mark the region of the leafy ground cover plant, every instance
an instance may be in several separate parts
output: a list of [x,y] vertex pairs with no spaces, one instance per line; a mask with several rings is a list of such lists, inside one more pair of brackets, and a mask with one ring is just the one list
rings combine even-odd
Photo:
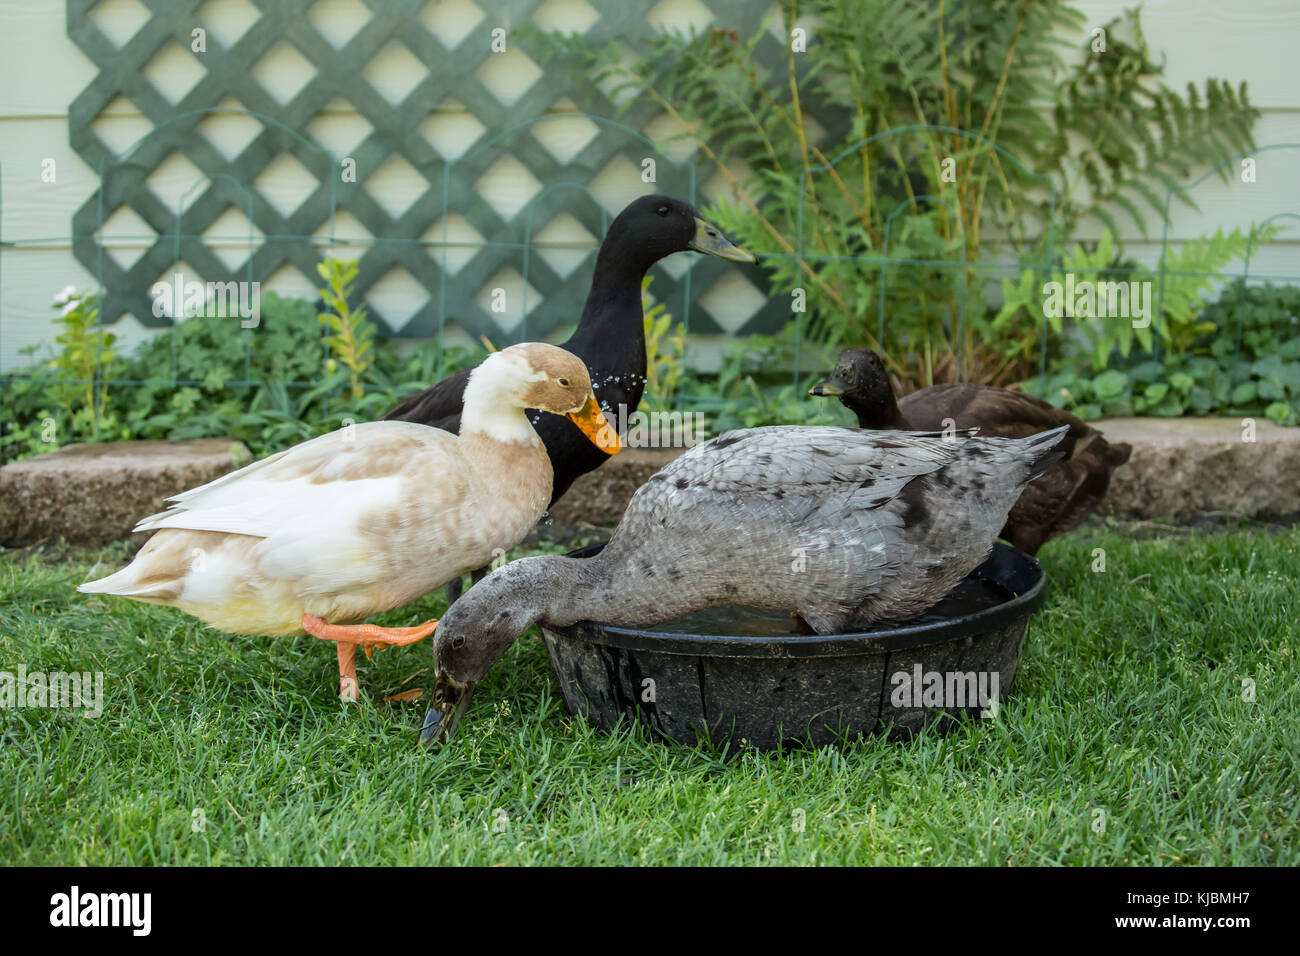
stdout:
[[376,347],[360,353],[365,363],[340,363],[322,334],[322,321],[313,302],[266,293],[262,296],[260,325],[255,329],[241,329],[237,318],[203,315],[186,318],[168,332],[144,341],[127,357],[108,350],[100,368],[100,380],[125,383],[104,388],[98,430],[84,426],[84,400],[80,392],[70,393],[60,377],[50,375],[49,363],[67,367],[85,352],[85,343],[76,344],[72,357],[60,352],[45,362],[14,371],[4,384],[0,454],[6,461],[53,450],[67,441],[148,439],[229,436],[245,442],[254,455],[263,455],[348,423],[377,419],[400,398],[444,375],[478,363],[485,353],[479,348],[441,347],[434,341],[411,347]]
[[1281,425],[1300,424],[1300,288],[1270,284],[1251,285],[1239,279],[1226,287],[1220,297],[1198,314],[1202,334],[1181,350],[1167,352],[1159,361],[1136,352],[1102,370],[1058,367],[1044,379],[1034,378],[1023,383],[1024,389],[1087,419],[1105,416],[1142,415],[1173,417],[1184,415],[1261,415]]

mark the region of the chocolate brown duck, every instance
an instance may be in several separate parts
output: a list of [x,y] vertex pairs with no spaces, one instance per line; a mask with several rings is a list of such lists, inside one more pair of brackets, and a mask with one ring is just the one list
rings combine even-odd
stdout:
[[1107,443],[1102,433],[1075,416],[1040,399],[1021,392],[970,383],[934,386],[922,389],[896,400],[884,364],[876,353],[863,347],[842,350],[831,377],[813,387],[810,394],[836,397],[857,416],[859,428],[925,431],[978,428],[981,436],[1021,438],[1064,425],[1070,428],[1058,449],[1065,458],[1028,485],[1009,514],[1000,536],[1031,556],[1036,554],[1045,542],[1078,526],[1104,499],[1113,470],[1128,461],[1132,449],[1127,443]]

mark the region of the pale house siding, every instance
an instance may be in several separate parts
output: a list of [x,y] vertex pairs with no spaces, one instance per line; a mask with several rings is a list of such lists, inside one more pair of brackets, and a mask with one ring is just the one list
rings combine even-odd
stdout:
[[[90,287],[94,281],[73,258],[67,236],[73,211],[96,189],[95,176],[69,147],[67,111],[68,105],[97,72],[66,36],[64,3],[53,0],[0,0],[0,144],[0,235],[6,243],[29,239],[53,239],[39,246],[0,247],[0,370],[27,361],[18,354],[22,347],[52,339],[49,303],[53,294],[69,283]],[[41,182],[42,162],[48,158],[56,162],[57,182]]]
[[[1300,63],[1295,56],[1300,43],[1300,5],[1291,0],[1254,0],[1227,4],[1214,0],[1148,0],[1142,6],[1141,18],[1150,47],[1165,58],[1167,82],[1182,90],[1189,83],[1202,84],[1207,75],[1247,82],[1251,99],[1263,114],[1256,127],[1257,146],[1300,142]],[[1190,193],[1200,212],[1174,202],[1170,235],[1175,241],[1198,237],[1219,229],[1246,228],[1277,213],[1300,213],[1300,150],[1261,152],[1257,157],[1257,182],[1245,185],[1237,175],[1226,185],[1213,175]],[[1270,273],[1300,277],[1300,220],[1281,239],[1252,258],[1251,275]],[[1151,235],[1146,239],[1120,215],[1126,244],[1139,262],[1154,263],[1158,257],[1161,236],[1159,223],[1150,220]],[[1099,26],[1135,4],[1105,0],[1087,0],[1078,4]],[[1096,236],[1096,223],[1082,238]],[[1081,128],[1078,135],[1087,136],[1089,131]]]
[[[95,76],[95,68],[67,37],[64,0],[0,0],[0,58],[5,82],[0,83],[0,235],[7,244],[0,253],[0,369],[26,362],[19,352],[27,345],[51,341],[49,297],[66,284],[93,288],[96,279],[74,259],[68,237],[73,212],[95,191],[98,176],[69,147],[67,106]],[[1226,5],[1217,0],[1147,0],[1142,16],[1152,48],[1165,54],[1171,82],[1200,81],[1206,73],[1249,81],[1253,101],[1265,112],[1257,130],[1260,145],[1300,141],[1300,87],[1294,50],[1300,43],[1300,7],[1291,0],[1262,0]],[[1184,239],[1262,219],[1279,212],[1300,212],[1300,152],[1260,154],[1257,184],[1205,182],[1196,193],[1200,213],[1175,206],[1172,237]],[[481,124],[453,102],[436,105],[425,133],[444,155],[453,155],[481,133]],[[719,284],[695,302],[727,328],[734,328],[754,310],[757,291],[739,276]],[[366,122],[343,103],[313,123],[309,133],[338,156],[367,132]],[[128,101],[119,99],[96,120],[97,129],[114,150],[124,150],[152,128]],[[415,283],[396,276],[376,286],[367,296],[385,315],[410,315],[426,296]],[[137,0],[106,0],[93,11],[97,22],[118,42],[128,38],[146,13]],[[1300,275],[1300,228],[1257,255],[1251,272]],[[421,193],[423,180],[411,166],[397,162],[368,184],[385,203]],[[475,15],[466,0],[447,0],[440,9],[428,8],[439,32],[488,31],[492,18]],[[360,7],[345,0],[321,0],[310,13],[330,39],[351,36]],[[149,186],[173,205],[196,178],[188,162],[175,157],[152,174]],[[567,244],[594,241],[579,225],[560,221],[538,237],[539,253],[562,259],[582,256]],[[536,128],[545,147],[562,152],[591,135],[591,122],[576,116]],[[537,186],[510,172],[508,163],[484,188],[506,207],[521,208]],[[556,0],[545,7],[547,28],[582,29],[590,20],[585,4]],[[707,20],[694,0],[668,0],[656,8],[657,24],[683,26]],[[247,246],[247,225],[238,214],[221,221],[221,257],[238,262]],[[128,217],[105,228],[111,254],[130,259],[142,250]],[[613,175],[592,187],[612,209],[638,191],[639,183]],[[259,65],[259,78],[269,87],[294,84],[296,63],[288,56]],[[205,6],[214,31],[239,26],[240,0],[217,0]],[[344,215],[336,227],[340,253],[359,253],[370,236]],[[263,286],[287,295],[312,295],[309,281],[287,268]],[[400,50],[383,55],[371,66],[379,81],[401,84],[405,69]],[[210,138],[235,142],[247,134],[245,117],[212,117]],[[1084,0],[1079,5],[1098,25],[1123,11],[1125,2]],[[1159,234],[1143,240],[1134,227],[1126,227],[1129,247],[1141,261],[1155,261]],[[290,198],[296,186],[292,172],[262,182],[272,203]],[[528,64],[505,64],[494,81],[506,88],[533,80]],[[150,332],[129,316],[114,328],[128,346]],[[158,79],[159,84],[193,82],[192,65],[180,61]],[[722,179],[701,166],[701,195],[707,199],[725,189]],[[57,181],[41,182],[42,163],[51,158],[57,166]],[[453,241],[461,228],[454,215],[448,227]],[[667,135],[668,129],[652,126],[649,136]]]

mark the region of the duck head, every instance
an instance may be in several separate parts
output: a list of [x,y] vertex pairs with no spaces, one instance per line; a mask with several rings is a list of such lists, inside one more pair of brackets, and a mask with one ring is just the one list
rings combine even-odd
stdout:
[[616,430],[607,422],[594,395],[588,371],[582,360],[564,349],[544,343],[525,343],[508,347],[492,354],[472,372],[465,389],[462,429],[486,434],[499,440],[536,442],[537,438],[522,411],[533,408],[569,417],[591,441],[608,454],[616,454],[621,448]]
[[452,738],[479,682],[518,637],[542,616],[541,604],[554,594],[556,581],[544,581],[535,575],[544,559],[529,558],[510,563],[490,574],[455,601],[439,621],[434,640],[437,675],[431,701],[420,735],[420,743],[425,746],[448,741]]
[[888,375],[881,359],[874,351],[863,348],[842,349],[837,359],[835,370],[827,379],[811,387],[810,394],[817,396],[834,396],[859,417],[859,427],[878,428],[896,428],[900,416]]
[[611,224],[606,241],[615,249],[623,250],[638,259],[638,265],[647,268],[655,262],[673,253],[692,250],[733,262],[752,263],[757,261],[752,254],[728,240],[717,227],[704,220],[690,204],[667,195],[650,195],[641,197],[629,204]]

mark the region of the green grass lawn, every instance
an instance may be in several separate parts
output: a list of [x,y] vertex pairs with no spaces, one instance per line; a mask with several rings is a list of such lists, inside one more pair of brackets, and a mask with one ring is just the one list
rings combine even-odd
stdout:
[[[995,719],[967,721],[946,737],[930,732],[902,744],[873,739],[840,748],[732,756],[654,743],[637,729],[610,736],[567,714],[537,636],[526,635],[483,683],[452,747],[430,754],[414,744],[424,702],[384,703],[386,695],[431,681],[432,644],[380,651],[358,668],[368,703],[341,705],[333,647],[310,640],[223,637],[177,611],[73,592],[97,560],[117,567],[126,551],[55,556],[28,552],[0,553],[0,670],[104,671],[105,711],[97,720],[58,710],[0,709],[0,862],[28,864],[876,863],[885,864],[1297,864],[1299,714],[1296,607],[1300,530],[1174,534],[1139,541],[1094,527],[1049,545],[1040,556],[1051,578],[1049,600],[1032,621],[1016,681]],[[409,624],[442,611],[442,599],[430,597],[381,622]],[[1091,571],[1095,547],[1105,549],[1106,572]]]

